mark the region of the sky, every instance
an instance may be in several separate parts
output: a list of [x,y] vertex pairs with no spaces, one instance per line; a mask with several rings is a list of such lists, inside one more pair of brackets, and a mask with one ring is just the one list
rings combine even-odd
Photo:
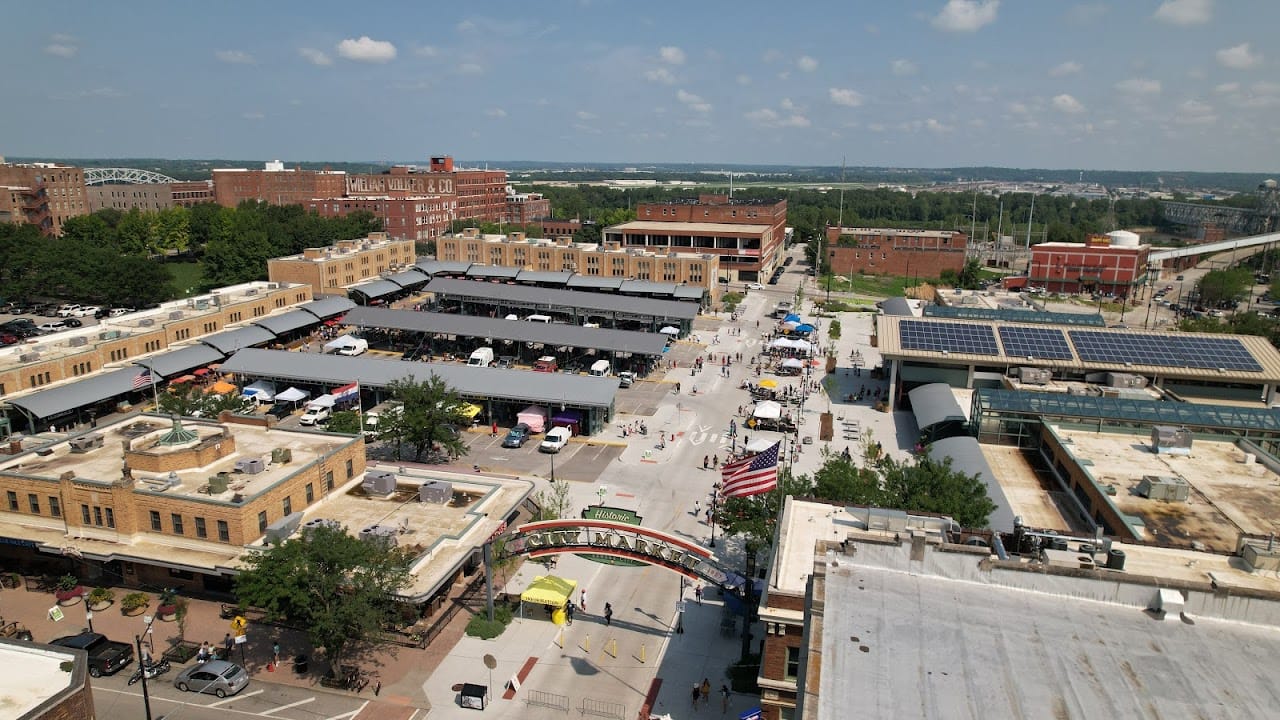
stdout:
[[565,0],[465,2],[128,2],[66,2],[11,5],[0,24],[0,156],[141,157],[423,162],[430,155],[449,154],[461,160],[816,165],[914,167],[998,166],[1009,167],[1266,172],[1276,170],[1280,136],[1272,126],[1280,104],[1280,49],[1265,40],[1280,24],[1277,0],[1114,0],[1088,3],[1041,0],[806,0],[802,2]]

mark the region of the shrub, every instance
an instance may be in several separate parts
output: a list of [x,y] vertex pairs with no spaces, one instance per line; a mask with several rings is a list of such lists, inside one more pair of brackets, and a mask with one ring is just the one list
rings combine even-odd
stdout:
[[150,602],[150,596],[142,592],[133,592],[124,596],[121,602],[120,607],[122,612],[127,613],[132,612],[147,606]]
[[495,608],[494,618],[492,622],[488,620],[486,614],[482,613],[474,615],[468,623],[466,629],[466,634],[486,640],[495,638],[500,635],[513,618],[511,607],[504,605],[500,605]]
[[114,598],[115,594],[113,590],[109,588],[100,586],[93,589],[88,595],[88,601],[90,605],[98,605],[111,602]]
[[57,582],[57,590],[65,592],[73,590],[79,586],[79,582],[75,575],[68,574],[60,577]]
[[828,336],[832,339],[839,339],[841,336],[841,324],[839,320],[832,319],[828,325]]

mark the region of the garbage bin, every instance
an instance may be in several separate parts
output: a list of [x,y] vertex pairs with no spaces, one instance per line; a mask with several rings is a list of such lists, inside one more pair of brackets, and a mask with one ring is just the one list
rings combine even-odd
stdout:
[[308,658],[304,655],[297,655],[293,657],[293,672],[300,675],[308,672]]

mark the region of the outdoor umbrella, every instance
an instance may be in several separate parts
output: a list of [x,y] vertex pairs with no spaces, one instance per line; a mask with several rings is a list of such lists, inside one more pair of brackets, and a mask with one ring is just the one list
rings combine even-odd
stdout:
[[792,321],[787,321],[780,324],[784,330],[791,331],[795,330],[800,324],[800,323]]
[[777,381],[769,378],[767,378],[762,380],[758,384],[759,387],[770,389],[779,387]]
[[809,324],[800,324],[795,327],[793,331],[800,333],[810,333],[814,331],[815,327]]
[[793,314],[788,314],[783,318],[783,322],[801,322],[801,317],[796,314],[792,313]]
[[680,335],[680,330],[673,326],[665,326],[659,330],[659,334],[672,335]]

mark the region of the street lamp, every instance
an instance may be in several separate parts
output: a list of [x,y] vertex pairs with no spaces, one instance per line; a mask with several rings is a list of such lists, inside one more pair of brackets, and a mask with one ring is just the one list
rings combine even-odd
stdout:
[[711,527],[711,538],[709,543],[709,547],[716,548],[716,541],[715,537],[717,516],[719,493],[722,484],[718,482],[713,485],[713,489],[710,507],[710,514],[709,523]]
[[604,500],[606,496],[608,491],[607,486],[602,485],[597,489],[596,493],[599,499],[599,506],[604,506]]

